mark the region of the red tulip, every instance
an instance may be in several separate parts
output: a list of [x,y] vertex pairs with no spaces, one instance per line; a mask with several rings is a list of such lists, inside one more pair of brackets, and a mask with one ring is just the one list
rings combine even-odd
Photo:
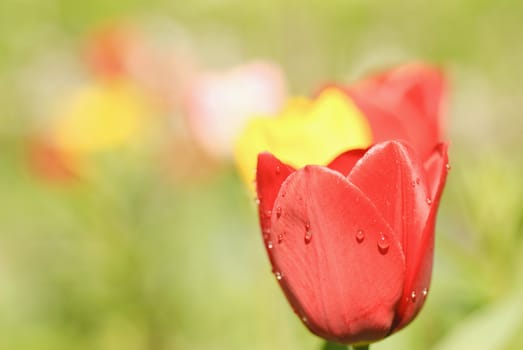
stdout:
[[78,171],[79,165],[75,156],[54,146],[47,140],[35,137],[30,139],[27,145],[27,158],[30,169],[36,175],[46,180],[57,183],[71,183],[81,177]]
[[397,331],[412,321],[423,305],[429,288],[433,260],[434,230],[437,209],[447,173],[447,144],[438,144],[424,162],[409,145],[400,141],[387,141],[373,146],[367,150],[351,150],[340,155],[327,166],[309,165],[297,170],[281,162],[270,153],[261,153],[258,158],[257,175],[260,221],[264,240],[274,273],[291,306],[312,332],[330,341],[350,344],[376,341]]
[[445,134],[444,109],[447,92],[447,84],[444,74],[437,68],[419,63],[410,63],[368,78],[351,86],[341,87],[352,99],[367,118],[370,124],[373,136],[373,142],[376,143],[392,139],[400,139],[408,141],[420,154],[424,158],[429,156],[435,144],[442,141]]

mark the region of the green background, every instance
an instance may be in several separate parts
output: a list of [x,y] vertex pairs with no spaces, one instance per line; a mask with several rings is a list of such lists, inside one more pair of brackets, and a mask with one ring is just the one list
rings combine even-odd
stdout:
[[334,80],[351,81],[376,68],[420,58],[444,66],[452,86],[449,113],[451,171],[439,214],[433,281],[426,306],[415,322],[401,332],[377,344],[372,349],[520,349],[523,345],[523,167],[521,154],[523,115],[523,1],[444,0],[436,2],[408,1],[283,1],[267,0],[237,1],[201,0],[184,1],[94,0],[1,0],[0,9],[0,349],[129,349],[228,349],[318,349],[322,341],[309,333],[293,314],[273,278],[262,247],[254,205],[231,164],[222,164],[203,180],[187,182],[162,180],[148,154],[109,154],[96,160],[100,165],[96,181],[72,186],[52,186],[34,177],[27,168],[25,144],[46,94],[60,84],[93,27],[110,20],[123,18],[147,29],[151,35],[174,44],[182,32],[208,67],[219,69],[260,57],[276,61],[285,69],[293,93],[308,94],[324,82]]

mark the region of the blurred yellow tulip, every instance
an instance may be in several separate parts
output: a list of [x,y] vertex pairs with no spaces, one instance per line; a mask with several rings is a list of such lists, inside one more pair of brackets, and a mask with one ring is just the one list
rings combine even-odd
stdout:
[[288,104],[277,118],[252,118],[237,140],[235,152],[238,167],[243,178],[254,191],[253,183],[258,153],[267,151],[273,154],[284,163],[297,167],[302,167],[308,164],[325,164],[344,151],[351,149],[369,147],[372,141],[371,130],[366,119],[348,97],[336,89],[326,89],[314,100],[299,98],[289,100]]
[[145,125],[148,108],[144,97],[136,87],[130,83],[119,79],[97,81],[93,84],[84,87],[71,96],[69,100],[60,111],[54,127],[51,132],[51,138],[55,146],[60,149],[75,154],[83,154],[113,149],[126,144],[132,143],[137,140]]

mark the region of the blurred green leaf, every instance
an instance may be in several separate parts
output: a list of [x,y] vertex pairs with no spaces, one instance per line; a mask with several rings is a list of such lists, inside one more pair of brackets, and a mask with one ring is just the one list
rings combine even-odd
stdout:
[[523,291],[519,290],[517,292],[482,309],[473,314],[455,327],[453,331],[436,346],[435,345],[434,350],[460,350],[472,348],[478,350],[502,349],[510,341],[517,331],[523,319],[523,301],[521,297]]

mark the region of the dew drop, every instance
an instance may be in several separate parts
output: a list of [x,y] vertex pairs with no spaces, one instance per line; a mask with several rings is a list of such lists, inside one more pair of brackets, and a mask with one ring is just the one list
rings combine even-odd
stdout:
[[451,166],[448,162],[446,165],[447,172],[448,171],[452,170],[451,169]]
[[281,196],[284,197],[286,196],[286,191],[282,191]]
[[385,254],[388,252],[389,246],[389,241],[388,237],[384,234],[380,232],[380,235],[378,239],[377,245],[380,252],[380,253]]
[[305,243],[308,244],[311,242],[312,238],[312,234],[311,232],[307,230],[305,233],[304,240]]
[[273,243],[270,239],[268,242],[267,240],[267,247],[268,249],[272,249],[273,247]]
[[274,273],[276,278],[278,281],[282,280],[283,276],[283,274],[278,271],[277,271]]
[[308,321],[307,317],[303,316],[302,315],[301,319],[306,325],[308,322]]
[[272,210],[266,210],[264,214],[265,214],[266,218],[271,218],[272,214]]
[[270,236],[270,231],[271,233],[270,229],[263,229],[263,231],[262,232],[264,241],[267,242],[269,240]]
[[428,294],[428,290],[429,289],[425,288],[422,290],[422,294],[424,298],[426,298]]
[[255,203],[258,205],[260,205],[261,201],[259,198],[255,198]]
[[312,239],[312,234],[310,230],[311,225],[309,220],[307,220],[305,224],[305,233],[304,240],[306,244],[310,243],[310,242]]
[[426,203],[429,205],[433,204],[432,203],[432,202],[431,198],[427,197],[426,199]]
[[416,296],[416,291],[413,290],[411,293],[411,297],[410,295],[412,302],[414,302],[416,301],[417,294]]
[[277,218],[280,218],[282,214],[282,208],[278,206],[276,209],[276,212]]
[[415,181],[418,186],[420,183],[420,178],[416,178],[416,179]]
[[365,234],[363,230],[362,229],[358,229],[356,233],[356,240],[358,243],[362,243],[363,242],[365,238]]
[[281,244],[283,240],[284,236],[284,235],[280,233],[279,235],[278,233],[278,241],[277,239],[278,244]]
[[413,187],[413,189],[416,185],[416,184],[415,180],[412,180],[411,183],[411,187]]
[[281,170],[281,168],[278,164],[276,167],[276,173],[277,175],[280,174]]

